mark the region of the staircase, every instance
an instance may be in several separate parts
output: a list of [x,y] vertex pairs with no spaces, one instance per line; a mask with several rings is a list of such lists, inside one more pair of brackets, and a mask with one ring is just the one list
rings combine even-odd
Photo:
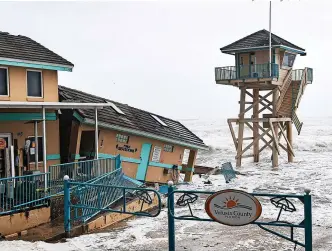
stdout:
[[312,68],[306,68],[304,69],[296,70],[292,70],[288,73],[280,90],[280,94],[279,99],[277,103],[277,111],[279,116],[288,117],[292,118],[292,120],[299,134],[300,134],[302,127],[303,123],[299,119],[296,113],[296,111],[299,106],[300,101],[304,93],[304,91],[307,85],[312,83]]

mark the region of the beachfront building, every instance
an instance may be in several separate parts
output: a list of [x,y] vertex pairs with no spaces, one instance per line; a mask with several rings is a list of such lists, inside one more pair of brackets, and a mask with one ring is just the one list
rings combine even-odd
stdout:
[[94,141],[95,137],[94,122],[95,115],[93,111],[81,109],[64,111],[60,116],[60,141],[62,162],[68,162],[84,160],[98,157],[105,158],[121,154],[122,167],[126,175],[135,179],[148,182],[161,183],[166,183],[170,180],[177,182],[184,158],[187,165],[183,170],[185,173],[184,181],[191,181],[198,149],[208,149],[204,142],[183,125],[177,121],[124,104],[76,90],[63,86],[59,86],[59,98],[61,102],[73,102],[109,104],[110,106],[103,109],[98,112],[98,145]]
[[[283,148],[288,154],[288,161],[293,162],[294,152],[292,145],[292,123],[294,124],[299,134],[300,134],[303,123],[301,123],[297,115],[297,110],[307,84],[311,84],[313,80],[313,71],[311,68],[297,69],[293,69],[294,63],[297,56],[306,56],[306,50],[272,33],[270,38],[270,33],[266,30],[260,30],[221,48],[221,52],[234,56],[235,66],[219,67],[215,67],[215,78],[216,84],[236,87],[240,89],[240,109],[238,118],[227,119],[236,151],[236,165],[241,166],[242,158],[249,157],[253,157],[254,161],[258,163],[260,152],[267,148],[272,150],[272,163],[274,167],[278,166],[278,156]],[[238,125],[237,136],[233,127],[233,122]],[[250,134],[245,135],[245,127],[249,130]],[[269,41],[271,41],[271,50],[270,45]],[[247,154],[251,149],[251,153]]]
[[[62,86],[58,85],[58,71],[71,72],[74,66],[72,63],[28,37],[0,32],[0,233],[0,237],[27,229],[47,222],[63,213],[63,177],[68,174],[71,180],[86,182],[110,175],[117,175],[113,185],[130,183],[135,186],[144,182],[165,183],[170,180],[178,182],[180,170],[185,173],[185,181],[191,181],[198,149],[208,149],[204,142],[179,122],[126,105]],[[186,167],[182,168],[184,156],[188,157]]]

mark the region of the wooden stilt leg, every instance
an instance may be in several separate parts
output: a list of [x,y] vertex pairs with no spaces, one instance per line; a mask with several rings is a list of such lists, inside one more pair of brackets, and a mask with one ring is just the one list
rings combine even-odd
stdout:
[[[273,130],[273,134],[275,142],[275,144],[273,144],[272,159],[272,166],[274,167],[278,167],[278,150],[279,140],[278,136],[274,136],[277,135],[278,135],[278,124],[276,121],[275,123],[271,123],[273,128],[270,128]],[[276,118],[277,114],[277,106],[278,92],[278,88],[275,88],[273,91],[273,95],[272,99],[273,109],[272,117]]]
[[[259,162],[259,140],[255,141],[258,138],[259,134],[259,130],[258,126],[259,122],[253,122],[253,139],[255,143],[254,144],[253,148],[254,162]],[[255,105],[253,107],[253,118],[258,118],[259,116],[259,89],[253,89],[253,101]]]
[[193,150],[190,150],[187,166],[187,171],[186,169],[184,181],[186,182],[190,182],[192,179],[193,174],[194,170],[195,162],[197,154],[197,151]]
[[[236,166],[239,167],[241,166],[242,158],[242,148],[243,140],[244,126],[244,122],[239,122],[238,140],[237,145],[237,155],[238,157],[236,161]],[[244,118],[245,104],[246,89],[245,88],[241,88],[240,103],[240,111],[239,118],[240,120]]]
[[290,150],[292,146],[292,122],[290,121],[285,123],[287,123],[287,138],[289,143],[288,150],[288,162],[293,162],[293,155]]

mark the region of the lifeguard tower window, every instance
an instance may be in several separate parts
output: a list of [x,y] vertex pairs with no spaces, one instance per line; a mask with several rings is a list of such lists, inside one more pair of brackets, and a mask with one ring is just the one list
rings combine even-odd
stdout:
[[0,95],[3,96],[8,96],[8,69],[6,68],[0,68]]
[[294,54],[289,53],[285,52],[284,54],[282,66],[288,67],[292,67],[294,63],[296,55]]

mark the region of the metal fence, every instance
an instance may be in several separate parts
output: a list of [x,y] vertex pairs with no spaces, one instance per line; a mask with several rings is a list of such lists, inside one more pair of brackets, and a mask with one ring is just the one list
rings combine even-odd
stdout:
[[[76,218],[81,218],[83,222],[87,221],[100,212],[90,208],[100,208],[104,209],[112,205],[125,196],[122,190],[117,188],[108,186],[108,185],[117,186],[122,186],[134,188],[140,186],[144,183],[131,179],[123,174],[121,167],[110,173],[106,174],[101,177],[84,184],[80,183],[77,187],[73,182],[74,186],[72,190],[72,195],[76,202],[77,200],[77,205],[85,205],[81,212],[82,216],[78,217],[78,210],[75,211]],[[92,186],[96,184],[103,186]]]
[[45,190],[45,177],[48,181],[49,173],[21,176],[0,179],[0,215],[13,213],[25,210],[26,208],[43,206],[48,205],[49,199],[48,193]]
[[120,156],[115,157],[90,160],[86,161],[61,164],[49,166],[50,180],[50,191],[51,195],[63,192],[63,176],[68,175],[72,181],[81,182],[87,182],[99,177],[104,174],[109,173],[120,167]]
[[255,78],[262,78],[279,77],[279,68],[278,64],[271,64],[271,73],[270,70],[270,66],[269,62],[264,64],[240,65],[236,67],[237,66],[217,67],[215,69],[215,81],[226,80],[240,79]]

